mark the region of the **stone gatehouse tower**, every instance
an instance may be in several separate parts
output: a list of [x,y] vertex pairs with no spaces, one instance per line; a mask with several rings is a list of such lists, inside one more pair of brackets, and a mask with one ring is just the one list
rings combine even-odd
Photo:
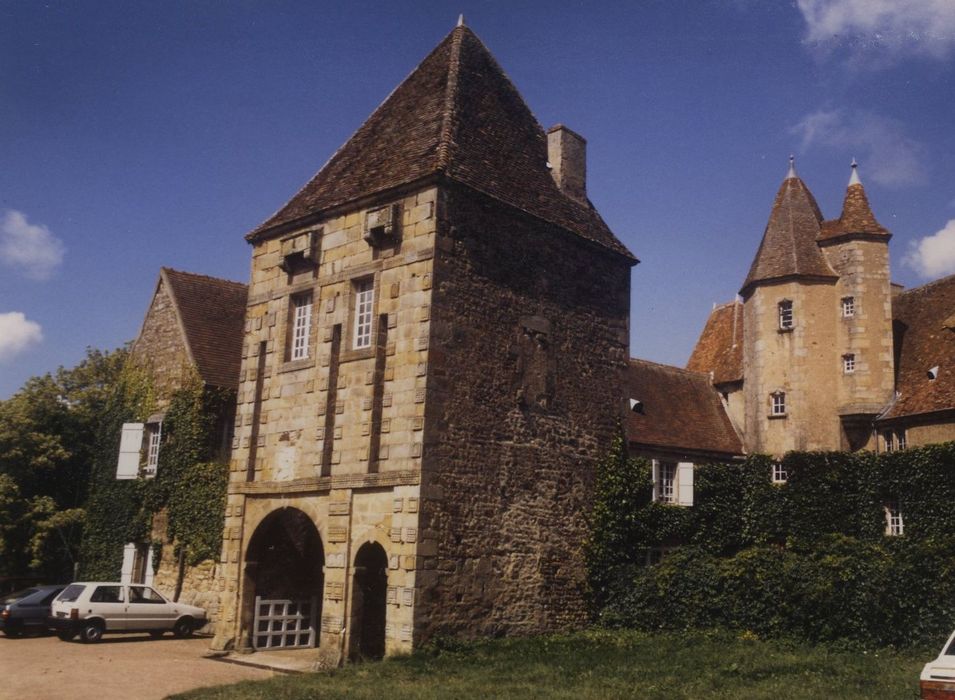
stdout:
[[629,275],[635,259],[614,236],[586,198],[585,140],[561,125],[545,133],[486,48],[468,28],[460,25],[447,36],[302,190],[247,238],[254,249],[221,568],[221,615],[214,646],[263,649],[278,646],[317,646],[329,662],[409,650],[434,634],[477,635],[557,630],[584,620],[582,543],[594,463],[617,430],[624,405],[620,390],[628,363]]

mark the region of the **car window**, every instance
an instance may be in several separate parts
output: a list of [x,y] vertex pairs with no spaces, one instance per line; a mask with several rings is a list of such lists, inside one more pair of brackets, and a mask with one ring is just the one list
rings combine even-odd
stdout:
[[946,650],[945,649],[944,655],[955,656],[955,639],[954,637]]
[[84,585],[73,584],[66,587],[58,597],[57,600],[61,602],[73,602],[78,599],[85,589]]
[[141,586],[130,586],[130,603],[151,603],[162,604],[166,602],[159,594],[149,587]]
[[11,604],[19,601],[39,591],[35,588],[28,588],[9,594],[0,600],[0,604]]
[[119,603],[124,601],[123,597],[122,586],[98,586],[92,594],[89,602],[112,603]]
[[54,598],[60,593],[62,589],[55,589],[48,592],[39,602],[40,605],[47,605],[51,604]]

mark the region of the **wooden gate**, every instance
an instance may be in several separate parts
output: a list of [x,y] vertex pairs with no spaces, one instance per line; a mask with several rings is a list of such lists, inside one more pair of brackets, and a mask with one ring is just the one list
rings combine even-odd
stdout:
[[286,648],[309,648],[315,646],[317,598],[299,600],[277,599],[264,599],[258,596],[255,599],[253,647],[258,650]]

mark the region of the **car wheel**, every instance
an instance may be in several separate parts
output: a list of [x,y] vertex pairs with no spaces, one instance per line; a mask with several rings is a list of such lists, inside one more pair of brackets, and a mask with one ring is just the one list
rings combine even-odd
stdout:
[[176,621],[173,630],[174,636],[181,638],[191,637],[194,631],[193,620],[187,616]]
[[91,622],[84,625],[80,633],[81,640],[86,643],[94,643],[99,642],[102,638],[103,628],[100,622]]
[[152,638],[157,639],[162,637],[164,633],[162,630],[153,630],[149,632],[149,634]]
[[63,631],[57,633],[57,637],[62,641],[70,641],[74,638],[75,634],[72,632]]

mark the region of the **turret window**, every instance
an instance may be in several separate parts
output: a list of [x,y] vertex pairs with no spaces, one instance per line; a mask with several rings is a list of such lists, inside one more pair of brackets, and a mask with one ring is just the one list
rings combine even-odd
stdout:
[[778,391],[770,394],[771,402],[771,417],[780,417],[786,415],[786,396],[785,392]]
[[793,302],[789,300],[783,300],[778,303],[778,325],[780,331],[789,331],[793,329],[794,325]]
[[850,318],[854,316],[855,312],[855,302],[854,297],[848,296],[841,299],[842,317],[845,318]]
[[856,366],[855,355],[851,353],[842,356],[843,370],[844,374],[850,374],[854,373]]

